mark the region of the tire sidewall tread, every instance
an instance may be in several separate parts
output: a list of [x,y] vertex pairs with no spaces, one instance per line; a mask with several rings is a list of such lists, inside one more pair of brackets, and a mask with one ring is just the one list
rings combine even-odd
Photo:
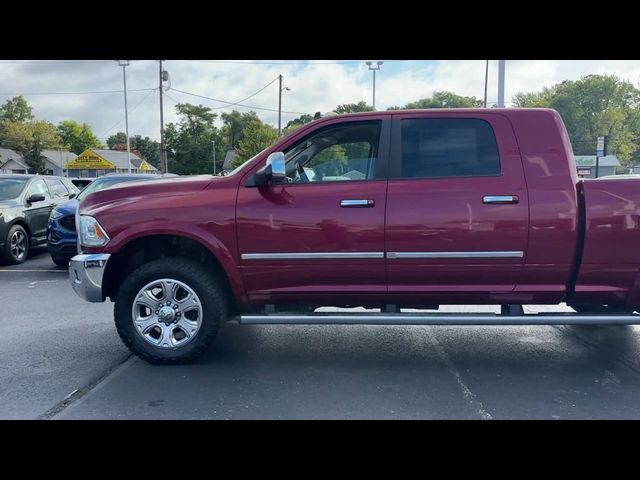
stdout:
[[[227,319],[227,300],[217,278],[202,265],[191,259],[183,257],[166,257],[148,262],[136,269],[127,276],[118,291],[114,306],[114,319],[119,336],[132,353],[151,364],[183,364],[193,362],[206,351],[216,336],[221,323]],[[195,291],[202,303],[203,315],[201,326],[195,338],[181,348],[163,348],[155,347],[144,340],[135,329],[131,315],[132,302],[140,289],[150,282],[161,278],[171,278],[183,282]]]

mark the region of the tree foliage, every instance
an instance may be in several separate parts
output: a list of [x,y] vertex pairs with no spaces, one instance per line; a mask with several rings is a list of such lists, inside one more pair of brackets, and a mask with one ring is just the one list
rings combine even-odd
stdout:
[[313,116],[309,114],[304,114],[288,122],[283,130],[283,134],[288,134],[296,130],[304,125],[313,121]]
[[22,96],[17,96],[5,102],[0,108],[0,121],[17,122],[24,122],[32,120],[34,119],[32,108]]
[[244,138],[240,142],[237,151],[237,155],[234,159],[233,166],[236,167],[274,143],[278,138],[278,133],[276,129],[266,124],[259,120],[255,120],[248,124],[244,131]]
[[[130,137],[130,147],[131,151],[155,167],[159,169],[161,168],[160,161],[160,143],[147,137],[143,137],[138,134]],[[115,150],[126,151],[126,136],[125,132],[118,132],[115,134],[110,136],[107,140],[108,149]]]
[[[477,99],[473,96],[463,96],[447,91],[435,91],[431,97],[422,99],[409,103],[402,107],[404,109],[415,109],[438,108],[475,108],[483,106],[483,100]],[[387,110],[399,110],[401,107],[391,107]]]
[[216,146],[216,171],[219,172],[224,158],[222,154],[223,144],[219,129],[213,124],[217,116],[210,108],[201,105],[183,104],[176,104],[176,111],[179,117],[179,123],[169,123],[165,130],[165,138],[170,172],[183,175],[188,174],[213,173],[213,142]]
[[576,81],[564,81],[550,87],[543,88],[540,92],[518,93],[513,100],[516,107],[544,107],[556,109],[564,120],[575,154],[586,155],[595,155],[597,136],[609,136],[609,153],[615,154],[622,165],[627,166],[639,160],[640,126],[640,90],[636,89],[632,84],[612,75],[588,75]]
[[72,152],[78,155],[88,148],[104,148],[104,146],[94,134],[90,126],[86,123],[81,124],[73,120],[64,120],[57,125],[57,132],[62,141],[63,146]]
[[357,103],[344,104],[337,106],[333,111],[338,114],[354,113],[363,112],[373,111],[374,110],[372,106],[367,104],[365,101],[361,101]]
[[42,150],[47,149],[53,149],[62,147],[62,143],[60,138],[54,125],[45,121],[40,121],[18,122],[7,121],[3,123],[2,133],[0,136],[0,143],[3,147],[12,149],[23,155],[29,167],[29,173],[44,173],[45,169],[44,160],[42,156]]
[[234,110],[230,113],[222,113],[221,118],[223,122],[222,133],[227,149],[237,149],[244,138],[247,128],[251,123],[256,121],[260,122],[260,120],[254,111],[240,113],[242,112]]

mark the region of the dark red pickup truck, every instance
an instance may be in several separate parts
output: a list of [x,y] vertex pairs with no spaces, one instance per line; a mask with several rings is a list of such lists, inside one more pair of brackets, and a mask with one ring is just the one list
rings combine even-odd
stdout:
[[[90,194],[81,202],[77,220],[81,253],[70,262],[70,279],[75,291],[87,301],[102,302],[108,297],[115,302],[115,324],[122,339],[134,353],[153,363],[178,363],[194,359],[209,346],[221,322],[237,317],[241,323],[464,324],[640,323],[634,310],[640,306],[640,180],[579,181],[567,132],[558,113],[547,109],[449,109],[376,112],[322,118],[302,127],[224,177],[198,176],[131,185]],[[434,309],[443,304],[501,304],[501,315],[471,314],[407,313],[406,309]],[[522,304],[557,304],[565,301],[576,310],[575,314],[524,314]],[[319,306],[364,307],[372,310],[356,313],[313,313]]]

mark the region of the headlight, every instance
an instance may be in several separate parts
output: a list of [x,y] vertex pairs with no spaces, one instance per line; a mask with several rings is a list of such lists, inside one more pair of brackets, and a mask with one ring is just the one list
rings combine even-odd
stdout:
[[55,209],[54,209],[51,214],[51,218],[54,219],[58,219],[64,216],[64,213],[61,212]]
[[110,240],[107,234],[95,218],[85,215],[80,215],[80,221],[79,236],[80,244],[84,246],[90,246],[92,247],[105,245]]

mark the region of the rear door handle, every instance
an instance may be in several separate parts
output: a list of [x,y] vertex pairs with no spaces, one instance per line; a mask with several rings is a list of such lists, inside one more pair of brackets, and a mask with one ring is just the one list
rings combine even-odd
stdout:
[[490,195],[486,196],[483,196],[483,204],[518,204],[519,200],[518,196],[512,195]]
[[371,199],[342,199],[339,205],[343,208],[370,208],[375,206],[375,201]]

